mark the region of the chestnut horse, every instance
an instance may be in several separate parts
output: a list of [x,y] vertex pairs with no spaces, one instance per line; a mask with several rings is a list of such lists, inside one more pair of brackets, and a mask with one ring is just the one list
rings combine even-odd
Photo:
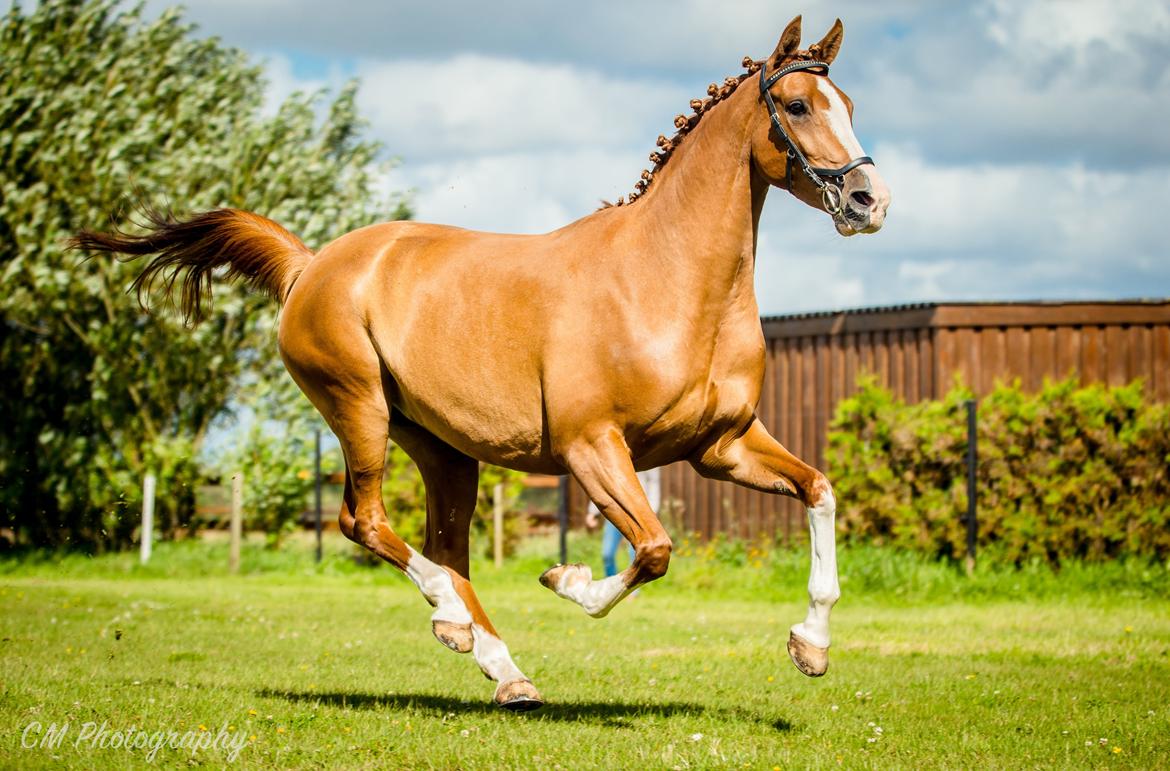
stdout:
[[[744,60],[748,73],[709,88],[709,99],[692,101],[693,114],[676,119],[677,135],[663,138],[633,196],[544,235],[503,235],[414,222],[380,223],[351,232],[314,253],[280,225],[256,214],[223,208],[181,222],[157,215],[145,236],[81,232],[73,242],[79,248],[154,257],[134,284],[141,293],[161,274],[169,291],[180,272],[183,311],[198,320],[217,267],[284,302],[278,340],[285,367],[338,436],[347,465],[340,531],[406,573],[431,605],[434,637],[454,651],[469,652],[496,686],[494,702],[515,711],[541,706],[541,695],[514,662],[468,581],[468,532],[477,497],[478,462],[545,474],[573,474],[603,515],[634,545],[635,557],[624,573],[596,581],[585,564],[555,565],[540,577],[541,584],[600,618],[639,586],[666,573],[672,542],[648,503],[634,472],[686,459],[704,476],[799,499],[808,510],[812,551],[808,617],[791,629],[788,651],[800,671],[814,677],[826,671],[830,610],[839,596],[835,557],[835,498],[825,476],[781,447],[756,416],[766,352],[753,285],[758,221],[772,185],[829,214],[840,235],[875,232],[884,221],[890,193],[853,135],[851,102],[826,75],[843,39],[840,20],[818,44],[801,51],[798,16],[765,61]],[[395,534],[380,493],[388,440],[396,442],[414,459],[427,488],[427,527],[421,554]]]

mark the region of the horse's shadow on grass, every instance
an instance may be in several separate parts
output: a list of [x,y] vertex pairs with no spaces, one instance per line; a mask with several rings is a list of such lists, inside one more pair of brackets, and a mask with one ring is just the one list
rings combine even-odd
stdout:
[[[292,702],[313,702],[341,708],[376,710],[381,709],[421,709],[441,717],[449,713],[464,714],[500,714],[503,710],[491,703],[423,693],[380,694],[262,689],[255,692],[258,697],[280,699]],[[529,714],[531,718],[567,722],[596,722],[615,727],[631,727],[628,718],[655,717],[666,718],[683,715],[696,715],[713,711],[702,704],[682,702],[644,703],[582,701],[578,702],[555,702]],[[714,710],[744,720],[767,724],[776,731],[785,732],[792,730],[792,724],[784,718],[773,719],[741,709]]]

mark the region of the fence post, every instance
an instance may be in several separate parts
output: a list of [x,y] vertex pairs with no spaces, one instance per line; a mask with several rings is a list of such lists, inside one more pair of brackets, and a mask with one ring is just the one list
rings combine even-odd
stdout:
[[156,484],[156,476],[149,472],[144,476],[143,491],[143,500],[142,523],[140,537],[140,564],[147,564],[152,554],[154,507],[154,503]]
[[315,518],[316,540],[316,562],[320,563],[322,559],[322,486],[321,463],[321,432],[319,428],[315,432]]
[[567,474],[559,478],[559,498],[558,513],[559,535],[560,564],[566,564],[568,560],[567,555],[567,535],[569,527],[569,478]]
[[238,573],[239,567],[242,530],[242,514],[244,483],[244,475],[242,471],[238,471],[232,475],[232,497],[230,527],[229,572]]
[[968,438],[967,455],[967,470],[968,474],[967,485],[968,508],[966,520],[967,528],[967,544],[966,569],[969,575],[974,571],[976,556],[976,545],[978,532],[977,509],[977,465],[978,461],[977,448],[977,407],[975,399],[966,400]]
[[500,568],[503,564],[504,538],[504,528],[503,524],[504,514],[504,492],[502,483],[497,483],[493,490],[493,554],[495,567]]

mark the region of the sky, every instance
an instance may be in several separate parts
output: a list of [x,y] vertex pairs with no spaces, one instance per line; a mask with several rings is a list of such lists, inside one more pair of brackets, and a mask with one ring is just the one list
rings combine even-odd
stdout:
[[1170,0],[982,0],[978,2],[810,2],[698,0],[569,3],[524,1],[423,3],[377,0],[188,0],[186,16],[206,34],[246,51],[267,68],[269,109],[293,91],[338,87],[351,77],[361,79],[360,108],[396,166],[384,177],[387,190],[412,190],[416,219],[485,230],[539,234],[559,227],[630,191],[659,133],[673,134],[672,119],[713,82],[739,73],[741,58],[768,56],[791,17],[803,13],[806,46],[819,40],[840,16],[846,34],[831,77],[855,102],[854,130],[893,191],[886,227],[872,236],[839,237],[828,218],[777,189],[769,195],[761,223],[755,282],[763,315],[924,301],[1170,297],[1170,259],[1161,230],[1170,197]]

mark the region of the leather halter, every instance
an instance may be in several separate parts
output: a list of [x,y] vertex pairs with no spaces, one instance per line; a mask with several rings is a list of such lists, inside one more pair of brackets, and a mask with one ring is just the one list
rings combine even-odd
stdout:
[[828,63],[816,60],[803,60],[790,63],[774,71],[769,77],[766,73],[766,65],[760,68],[760,89],[768,108],[772,125],[787,146],[786,188],[793,193],[793,165],[798,164],[805,175],[821,193],[826,211],[833,215],[841,215],[843,178],[845,174],[861,165],[875,165],[871,157],[863,156],[852,160],[843,166],[833,169],[813,167],[782,125],[770,89],[780,78],[793,72],[805,70],[818,70],[813,74],[827,76],[829,69]]

